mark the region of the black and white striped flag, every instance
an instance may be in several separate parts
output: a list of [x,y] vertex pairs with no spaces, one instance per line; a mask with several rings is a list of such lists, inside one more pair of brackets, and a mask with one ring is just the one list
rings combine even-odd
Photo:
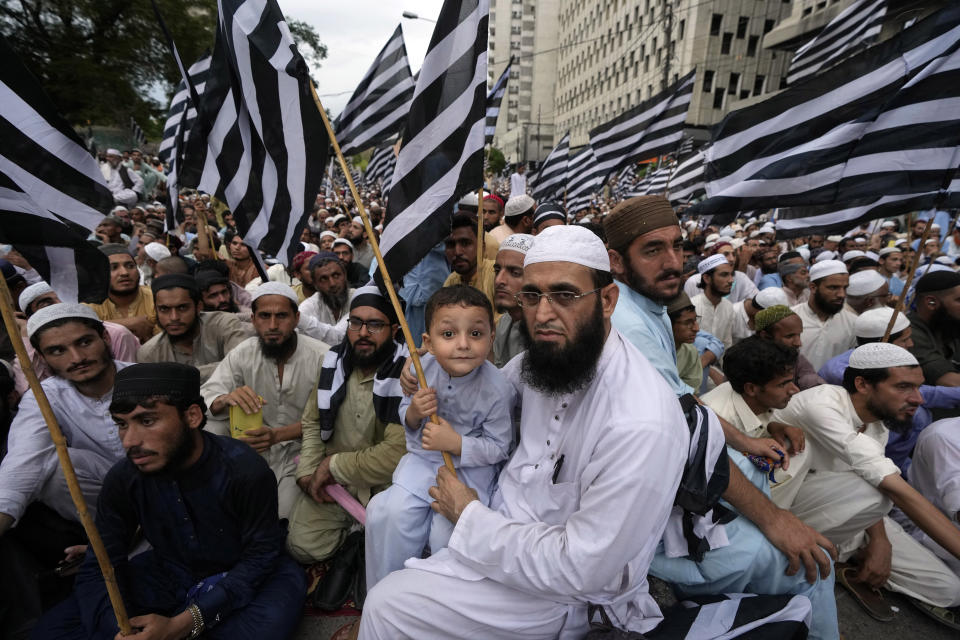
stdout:
[[396,29],[363,78],[335,123],[335,133],[343,155],[351,155],[377,145],[396,135],[401,129],[406,119],[414,92],[415,82],[410,69],[402,30],[399,24]]
[[575,155],[570,155],[568,163],[566,185],[566,208],[569,213],[575,213],[590,206],[605,180],[605,175],[602,169],[598,169],[591,146],[586,146]]
[[497,121],[500,110],[500,105],[505,94],[513,61],[512,57],[510,61],[492,88],[487,97],[486,115],[485,138],[486,144],[491,144],[495,134]]
[[614,196],[618,199],[623,199],[629,193],[635,190],[637,183],[637,178],[636,174],[637,170],[637,165],[630,165],[620,171],[616,178],[614,190]]
[[194,186],[228,203],[245,243],[287,264],[301,248],[299,238],[322,181],[330,142],[312,94],[309,72],[275,0],[220,0],[217,37],[203,99],[186,150],[180,180],[183,185]]
[[673,152],[681,141],[694,86],[695,74],[694,70],[660,93],[634,107],[590,132],[590,142],[598,168],[605,178],[626,165]]
[[660,194],[664,194],[666,190],[674,165],[665,163],[660,167],[648,173],[646,187],[644,191],[645,195]]
[[707,199],[695,206],[699,215],[717,215],[713,222],[726,223],[740,211],[784,207],[861,204],[881,197],[930,194],[948,188],[957,166],[960,128],[960,5],[953,3],[892,38],[803,83],[797,85],[761,103],[730,113],[715,129],[713,144],[706,154]]
[[665,618],[656,628],[644,634],[648,640],[702,640],[706,638],[717,640],[729,640],[740,637],[752,640],[806,640],[813,615],[811,602],[806,596],[789,594],[781,595],[732,594],[701,596],[684,599],[676,606],[663,612]]
[[555,200],[562,200],[566,184],[569,150],[570,135],[569,130],[561,139],[543,162],[535,175],[530,177],[530,181],[533,186],[532,191],[532,197],[539,202]]
[[136,146],[142,146],[146,143],[146,138],[145,134],[134,118],[131,115],[130,123],[131,136]]
[[367,165],[363,178],[364,182],[368,184],[380,184],[381,188],[385,190],[389,188],[392,178],[393,170],[396,163],[396,156],[393,143],[388,143],[374,151]]
[[396,279],[405,274],[450,233],[450,221],[455,201],[482,184],[483,157],[486,98],[488,0],[445,0],[420,71],[393,176],[380,246],[388,272]]
[[[185,81],[181,80],[177,87],[171,100],[167,118],[164,126],[163,137],[158,149],[157,155],[163,163],[171,163],[173,159],[173,152],[179,131],[183,131],[184,142],[188,140],[190,130],[196,117],[196,108],[190,97],[190,93]],[[208,52],[188,69],[188,74],[198,97],[202,97],[204,90],[212,56]]]
[[0,37],[0,56],[4,61],[0,73],[0,139],[4,140],[0,148],[0,242],[12,244],[64,301],[100,302],[106,297],[109,280],[109,266],[106,257],[86,240],[114,204],[114,200],[96,161],[88,152],[82,139],[59,114],[35,78],[26,68],[4,38]]
[[887,7],[887,0],[856,0],[824,27],[816,37],[798,49],[791,62],[787,74],[787,84],[792,84],[807,77],[812,76],[873,43],[880,34]]
[[705,196],[704,163],[704,147],[689,156],[680,160],[677,164],[675,170],[671,176],[667,191],[669,199],[672,205],[687,204],[694,200]]

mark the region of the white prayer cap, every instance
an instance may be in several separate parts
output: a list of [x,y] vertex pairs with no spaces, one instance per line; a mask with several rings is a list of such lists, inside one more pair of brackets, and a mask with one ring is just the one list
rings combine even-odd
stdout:
[[760,228],[761,233],[775,233],[775,228],[773,224],[769,222],[767,222],[762,225],[761,230]]
[[742,238],[735,238],[730,241],[731,246],[735,249],[739,248],[744,244],[745,240],[741,237]]
[[766,309],[777,305],[790,306],[786,294],[781,287],[767,287],[757,293],[753,300],[754,304],[762,309]]
[[896,246],[891,247],[886,247],[880,250],[877,257],[883,257],[889,255],[893,253],[902,253],[900,248]]
[[803,259],[805,263],[809,263],[810,255],[810,251],[806,246],[802,246],[795,249],[800,254]]
[[118,212],[119,211],[128,211],[127,207],[126,207],[122,205],[118,205],[113,208],[112,208],[110,213],[113,214]]
[[458,205],[463,206],[467,206],[478,207],[478,196],[475,191],[471,191],[465,195],[458,201]]
[[707,235],[705,239],[706,242],[715,242],[720,239],[720,235],[716,233],[712,233],[708,235]]
[[899,238],[894,242],[894,246],[897,247],[902,246],[907,244],[907,239],[905,238]]
[[722,237],[730,237],[730,238],[734,237],[734,230],[729,226],[725,226],[720,230],[719,235]]
[[883,222],[880,226],[882,228],[893,228],[896,226],[895,222],[888,220]]
[[758,237],[764,233],[763,231],[759,230],[755,230],[750,233],[749,237],[750,239],[754,239]]
[[345,215],[341,214],[336,214],[332,219],[333,224],[336,224],[343,220],[347,219]]
[[99,318],[91,308],[85,305],[76,303],[58,303],[43,308],[34,313],[27,321],[27,328],[28,338],[32,338],[37,331],[46,325],[57,320],[68,319],[87,319],[101,322]]
[[509,198],[505,205],[504,211],[506,217],[512,217],[530,212],[531,213],[535,206],[535,202],[533,198],[524,194]]
[[931,231],[934,231],[942,229],[938,223],[933,223],[931,226]]
[[547,228],[535,237],[525,256],[524,267],[543,262],[570,262],[601,271],[610,272],[609,256],[603,243],[597,235],[584,227],[572,225],[554,225]]
[[167,247],[161,243],[157,242],[152,242],[145,245],[144,250],[147,255],[154,261],[158,261],[171,256],[171,253]]
[[276,281],[269,281],[258,286],[251,292],[251,301],[254,301],[263,296],[270,295],[280,295],[290,299],[293,303],[296,309],[299,305],[299,300],[295,292],[289,285]]
[[842,241],[843,240],[843,236],[839,235],[829,235],[831,236],[827,236],[826,240],[830,242],[838,243]]
[[814,263],[820,263],[829,260],[834,260],[837,255],[835,251],[825,250],[818,254],[816,258],[814,259]]
[[924,244],[927,245],[939,242],[939,238],[928,238],[925,242]]
[[864,296],[877,290],[887,283],[886,279],[875,270],[870,269],[856,272],[850,276],[847,291],[847,296]]
[[[856,318],[854,325],[855,335],[860,338],[882,338],[894,312],[892,308],[885,306],[866,310]],[[900,312],[891,331],[891,335],[897,334],[911,325],[904,313]]]
[[721,254],[715,254],[710,256],[699,262],[697,266],[698,272],[702,275],[722,265],[729,265],[729,261]]
[[842,262],[847,262],[855,258],[862,257],[866,257],[866,252],[859,250],[849,250],[844,253],[842,257]]
[[827,260],[815,263],[809,270],[810,280],[815,281],[832,275],[848,273],[847,267],[843,262],[836,260]]
[[336,233],[330,230],[325,230],[318,236],[322,239],[324,237],[332,237],[335,239],[338,237]]
[[879,254],[873,251],[868,251],[864,254],[872,260],[877,261],[879,258]]
[[333,242],[333,246],[342,245],[347,245],[352,251],[354,248],[352,242],[345,238],[338,238]]
[[855,369],[884,369],[889,367],[908,366],[919,366],[918,361],[910,352],[903,348],[893,344],[884,342],[874,342],[857,347],[851,354],[848,366]]
[[714,241],[705,242],[705,243],[703,247],[704,250],[709,250],[713,248],[716,244],[716,242]]
[[25,288],[21,293],[18,299],[20,309],[25,312],[31,303],[39,297],[50,293],[54,293],[53,289],[45,282],[41,281]]
[[363,220],[361,216],[355,216],[352,218],[352,222],[358,224],[362,226],[363,224]]
[[498,252],[506,250],[515,251],[526,255],[534,241],[534,236],[528,234],[520,233],[518,234],[512,234],[506,238],[499,246]]
[[106,151],[105,155],[108,156],[121,156],[122,158],[122,154],[116,149],[112,148],[108,148]]

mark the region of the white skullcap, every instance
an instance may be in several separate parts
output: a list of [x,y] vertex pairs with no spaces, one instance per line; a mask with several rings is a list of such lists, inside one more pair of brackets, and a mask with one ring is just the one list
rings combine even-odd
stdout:
[[345,220],[348,218],[343,214],[336,214],[332,219],[332,223],[336,224],[343,220]]
[[509,198],[506,203],[504,211],[506,217],[511,217],[527,213],[528,211],[531,213],[535,206],[535,202],[532,197],[524,194]]
[[896,246],[891,247],[887,247],[880,250],[878,256],[883,257],[889,255],[893,253],[902,253],[900,248]]
[[733,238],[734,236],[734,230],[729,226],[725,226],[719,231],[719,236]]
[[251,292],[251,301],[254,301],[263,296],[270,295],[280,295],[290,299],[293,303],[295,308],[299,306],[299,301],[298,297],[294,291],[289,285],[276,281],[269,281],[258,286]]
[[839,235],[829,235],[831,236],[827,236],[826,240],[830,242],[840,243],[843,239],[843,236]]
[[896,223],[892,221],[888,220],[881,223],[880,227],[883,228],[894,228],[896,225]]
[[352,242],[345,238],[338,238],[333,242],[333,246],[344,245],[348,246],[352,251],[354,248]]
[[20,309],[25,312],[31,303],[39,297],[50,293],[54,293],[53,289],[45,282],[41,281],[25,288],[21,293],[18,299]]
[[867,256],[865,252],[860,250],[849,250],[844,253],[842,257],[842,261],[845,262],[849,261],[855,258],[863,257]]
[[718,239],[719,241],[720,235],[717,233],[712,233],[708,235],[707,235],[705,239],[705,242],[713,242],[715,243]]
[[937,223],[933,223],[931,226],[931,231],[936,230],[940,230],[941,228],[939,224]]
[[814,263],[818,263],[823,262],[829,260],[834,260],[837,256],[836,252],[828,250],[825,250],[818,254],[816,258],[814,259]]
[[712,249],[716,244],[716,242],[714,241],[705,242],[703,249],[706,250]]
[[128,211],[127,207],[126,207],[122,205],[118,205],[111,209],[111,214],[115,213],[119,211]]
[[736,249],[740,248],[744,243],[745,242],[744,238],[733,238],[730,243],[733,248]]
[[757,293],[753,300],[754,304],[762,309],[766,309],[777,305],[790,306],[786,294],[781,287],[767,287]]
[[860,271],[850,276],[847,291],[847,296],[864,296],[877,290],[887,283],[886,279],[874,269]]
[[[895,309],[885,306],[867,310],[858,316],[854,323],[855,336],[861,338],[882,338]],[[898,333],[910,326],[910,322],[906,317],[904,313],[900,312],[891,331],[891,335]]]
[[775,228],[772,223],[768,222],[762,225],[761,230],[760,228],[761,233],[775,233]]
[[112,148],[108,148],[106,151],[105,155],[110,156],[112,155],[117,156],[122,156],[122,154],[116,149]]
[[749,237],[750,239],[754,239],[758,237],[764,233],[763,231],[759,230],[755,230],[750,233]]
[[840,261],[831,259],[816,263],[810,267],[809,272],[810,280],[815,281],[825,277],[837,274],[844,274],[848,273],[846,265]]
[[32,338],[37,331],[46,325],[52,322],[63,319],[79,319],[83,318],[101,322],[99,318],[91,308],[85,305],[76,303],[58,303],[43,308],[34,313],[27,321],[27,328],[28,338]]
[[362,217],[358,215],[359,216],[355,216],[352,218],[352,222],[358,224],[362,226],[363,225],[363,221]]
[[810,255],[810,251],[806,246],[801,246],[795,250],[800,254],[803,259],[805,263],[809,263]]
[[521,234],[512,234],[506,238],[501,243],[497,252],[506,250],[515,251],[526,255],[534,241],[534,236],[527,234],[519,233]]
[[171,256],[171,253],[167,247],[161,243],[157,242],[152,242],[145,245],[144,250],[149,257],[155,261],[159,261],[163,259]]
[[939,242],[939,238],[929,238],[924,242],[925,246],[931,244]]
[[916,358],[907,350],[894,344],[882,342],[874,342],[857,347],[851,354],[848,366],[857,369],[884,369],[889,367],[908,366],[918,366],[919,364]]
[[710,256],[699,262],[697,266],[698,272],[702,275],[722,265],[729,265],[729,261],[721,254],[715,254]]
[[877,261],[879,258],[879,254],[873,251],[868,250],[865,254],[866,256],[872,260]]
[[324,230],[320,235],[321,240],[324,237],[332,237],[335,239],[338,237],[336,233],[332,231],[328,230]]
[[478,207],[478,196],[475,191],[471,191],[462,197],[458,202],[459,205],[464,206],[469,206]]
[[525,254],[524,267],[543,262],[570,262],[601,271],[610,272],[609,256],[603,243],[595,233],[581,226],[555,225],[547,228],[535,237],[532,245]]

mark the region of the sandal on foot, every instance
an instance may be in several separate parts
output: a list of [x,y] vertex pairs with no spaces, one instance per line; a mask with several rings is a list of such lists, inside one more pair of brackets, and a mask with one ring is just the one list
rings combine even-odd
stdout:
[[908,597],[907,599],[917,608],[922,612],[944,625],[956,630],[960,631],[960,608],[956,607],[948,608],[935,606],[921,601],[914,598]]
[[864,583],[856,581],[856,567],[841,567],[837,572],[837,581],[849,591],[870,617],[881,622],[891,622],[894,618],[894,613],[880,591]]

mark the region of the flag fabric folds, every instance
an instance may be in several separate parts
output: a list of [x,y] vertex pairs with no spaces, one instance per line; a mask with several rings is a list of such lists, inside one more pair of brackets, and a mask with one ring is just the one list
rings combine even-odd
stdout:
[[561,139],[543,162],[535,175],[531,177],[532,191],[532,197],[539,202],[553,200],[561,201],[565,192],[569,150],[570,134],[568,131]]
[[495,135],[497,120],[499,113],[502,100],[505,93],[509,77],[513,62],[512,58],[492,88],[487,97],[486,116],[485,139],[485,144],[491,144]]
[[590,131],[590,143],[599,170],[605,178],[621,168],[638,161],[654,158],[674,151],[683,138],[683,131],[694,87],[695,71],[692,71],[664,91],[632,108],[608,122]]
[[201,106],[186,148],[180,183],[215,195],[231,209],[245,243],[287,264],[301,248],[299,238],[320,187],[330,142],[313,96],[308,67],[299,52],[275,0],[220,0],[217,38]]
[[377,145],[395,136],[401,129],[407,116],[414,91],[415,83],[409,65],[405,43],[400,25],[398,25],[391,37],[368,70],[338,118],[335,127],[336,138],[344,155],[350,155]]
[[396,162],[396,155],[394,151],[394,145],[390,143],[376,149],[372,155],[368,163],[363,177],[363,181],[368,184],[375,184],[380,183],[383,190],[388,189],[392,179],[393,172]]
[[35,78],[27,69],[4,39],[0,36],[0,55],[5,61],[0,72],[0,138],[4,141],[0,149],[0,242],[12,244],[52,287],[63,301],[101,301],[106,297],[109,280],[109,268],[106,257],[86,240],[115,202],[97,163],[88,152],[82,139],[59,114]]
[[665,163],[662,166],[648,173],[645,195],[660,194],[664,194],[666,190],[674,165]]
[[566,207],[568,213],[575,213],[590,206],[594,199],[595,195],[600,189],[605,179],[603,169],[598,169],[592,148],[587,146],[575,155],[570,155],[567,172]]
[[887,7],[887,0],[856,0],[829,23],[823,29],[816,37],[798,49],[791,62],[787,74],[787,83],[791,84],[824,70],[860,49],[873,43],[880,34]]
[[393,176],[380,246],[388,272],[395,279],[402,277],[450,232],[450,220],[454,203],[465,194],[482,184],[484,135],[487,95],[486,88],[488,21],[489,0],[445,0],[420,71]]
[[705,195],[704,168],[704,148],[701,148],[678,162],[668,184],[668,196],[672,205],[686,204]]
[[[161,142],[157,154],[163,163],[170,163],[173,159],[173,151],[176,143],[178,132],[183,131],[184,142],[188,139],[190,130],[196,118],[196,109],[185,81],[181,80],[178,84],[171,100]],[[192,65],[187,72],[197,94],[202,97],[211,60],[211,54],[207,53]]]
[[948,188],[958,165],[960,129],[960,5],[954,4],[932,15],[889,40],[871,48],[811,80],[799,84],[763,102],[729,114],[715,129],[713,144],[707,152],[706,187],[709,198],[695,206],[699,215],[717,214],[716,223],[726,223],[740,211],[779,207],[865,204],[880,198],[927,194]]

